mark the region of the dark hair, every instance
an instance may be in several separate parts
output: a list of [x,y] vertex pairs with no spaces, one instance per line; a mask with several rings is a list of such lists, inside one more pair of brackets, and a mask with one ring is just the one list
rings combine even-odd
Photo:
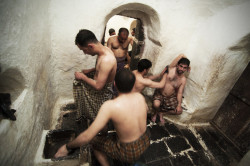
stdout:
[[98,39],[97,41],[95,34],[92,32],[88,30],[84,29],[80,30],[76,36],[75,41],[76,46],[77,44],[83,47],[85,47],[90,43],[98,43]]
[[122,32],[127,32],[129,35],[129,32],[127,28],[120,28],[119,31],[118,35]]
[[134,85],[135,81],[135,75],[129,70],[127,69],[123,69],[119,71],[116,74],[115,79],[115,83],[117,88],[119,92],[126,93],[131,92],[132,89]]
[[152,65],[151,61],[150,61],[147,59],[141,59],[138,63],[138,71],[141,72],[145,69],[150,69],[148,68],[152,67]]
[[116,31],[112,28],[110,28],[109,31],[109,35],[110,35],[114,32]]
[[184,64],[188,66],[190,65],[190,61],[186,58],[181,58],[178,62],[178,66],[180,64]]

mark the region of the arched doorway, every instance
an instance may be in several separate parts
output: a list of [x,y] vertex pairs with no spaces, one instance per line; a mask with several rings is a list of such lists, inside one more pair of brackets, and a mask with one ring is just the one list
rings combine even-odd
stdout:
[[[154,67],[155,62],[156,63],[159,52],[161,45],[160,40],[159,42],[160,31],[159,26],[160,28],[160,23],[159,19],[158,14],[153,8],[144,4],[138,3],[130,3],[118,7],[114,9],[106,16],[105,23],[107,24],[111,17],[115,15],[124,16],[131,18],[133,18],[137,20],[136,25],[136,36],[139,40],[139,49],[133,49],[132,51],[134,54],[134,59],[132,55],[133,62],[131,68],[131,69],[135,69],[137,65],[137,60],[141,58],[145,58],[150,59]],[[104,32],[107,31],[105,28]]]

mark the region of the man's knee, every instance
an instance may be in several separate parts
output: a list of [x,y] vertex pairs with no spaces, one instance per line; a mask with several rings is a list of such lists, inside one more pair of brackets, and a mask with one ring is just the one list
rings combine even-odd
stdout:
[[159,108],[161,103],[160,100],[154,100],[153,103],[154,108]]
[[176,115],[178,115],[182,114],[183,111],[181,110],[177,111],[176,110]]

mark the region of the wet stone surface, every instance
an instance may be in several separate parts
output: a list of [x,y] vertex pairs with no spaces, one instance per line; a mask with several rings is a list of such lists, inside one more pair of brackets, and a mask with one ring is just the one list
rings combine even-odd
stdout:
[[179,136],[175,136],[177,137],[173,137],[169,138],[166,142],[167,142],[167,144],[171,150],[174,154],[181,153],[179,152],[189,149],[191,146],[189,144],[188,145],[186,141],[183,137]]
[[[151,132],[151,145],[144,153],[136,163],[132,164],[134,166],[183,166],[209,166],[214,165],[218,166],[233,165],[237,165],[240,159],[239,154],[235,151],[232,150],[233,148],[231,144],[228,144],[226,140],[216,132],[216,130],[209,126],[199,127],[195,128],[195,133],[199,135],[199,139],[188,127],[179,126],[169,122],[166,123],[165,126],[159,126],[158,124],[150,122],[148,125],[148,127]],[[122,166],[125,164],[118,161],[116,161],[114,166]],[[204,149],[200,142],[204,143],[207,150]],[[223,144],[223,147],[218,146],[217,143]],[[224,152],[226,146],[228,150]]]
[[[116,166],[130,166],[128,165],[137,166],[187,166],[192,165],[201,166],[199,165],[206,166],[214,165],[219,166],[232,165],[237,165],[242,156],[241,157],[235,149],[232,144],[228,143],[215,129],[210,126],[196,127],[192,127],[192,131],[188,126],[180,126],[173,123],[168,122],[163,126],[158,126],[159,120],[158,116],[155,124],[150,121],[150,117],[149,115],[147,121],[148,125],[147,126],[151,133],[151,143],[150,147],[146,150],[137,162],[133,164],[121,163],[120,161],[109,159],[111,165]],[[61,123],[60,128],[74,130],[78,134],[82,131],[87,128],[87,121],[75,122],[75,109],[73,105],[68,105],[61,110],[65,113],[61,115]],[[98,166],[100,165],[92,153],[91,155],[92,161],[90,165],[94,166]]]

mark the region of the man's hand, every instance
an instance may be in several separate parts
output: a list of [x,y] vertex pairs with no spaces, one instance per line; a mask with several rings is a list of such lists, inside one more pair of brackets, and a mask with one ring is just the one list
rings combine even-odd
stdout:
[[129,69],[129,64],[127,64],[123,67],[126,69]]
[[181,106],[177,106],[176,108],[176,112],[177,114],[181,114],[182,112],[182,107]]
[[75,79],[79,80],[83,80],[83,77],[86,75],[80,72],[75,72]]
[[64,145],[60,147],[54,157],[57,158],[67,156],[68,152],[66,148],[66,144],[64,144]]

